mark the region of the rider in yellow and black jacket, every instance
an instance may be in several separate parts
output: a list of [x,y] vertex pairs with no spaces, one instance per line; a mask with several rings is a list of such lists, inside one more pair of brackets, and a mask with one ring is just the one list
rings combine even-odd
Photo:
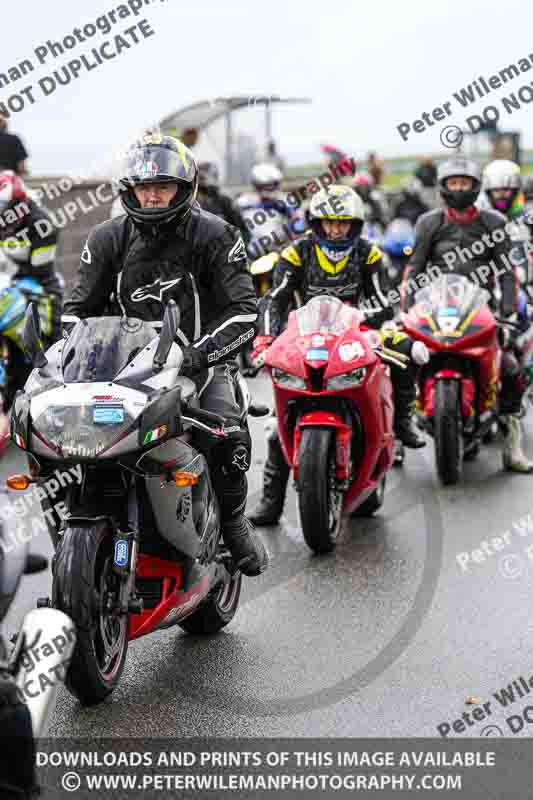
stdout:
[[[311,201],[309,213],[311,232],[283,250],[275,270],[272,289],[259,303],[259,336],[255,339],[253,359],[260,364],[262,354],[282,331],[293,293],[297,290],[304,304],[317,295],[330,295],[370,313],[368,325],[379,329],[385,321],[393,319],[393,310],[388,302],[382,282],[383,269],[380,248],[360,236],[364,220],[364,208],[358,195],[349,187],[335,185],[316,194]],[[415,395],[416,361],[422,362],[428,356],[424,346],[411,341],[408,336],[391,325],[389,330],[381,332],[383,344],[404,355],[413,357],[407,369],[391,366],[391,376],[394,388],[396,437],[408,447],[417,448],[425,444],[410,426]],[[278,436],[276,431],[270,435],[264,475],[263,499],[257,509],[249,516],[257,525],[276,524],[282,512],[289,470],[281,450]]]

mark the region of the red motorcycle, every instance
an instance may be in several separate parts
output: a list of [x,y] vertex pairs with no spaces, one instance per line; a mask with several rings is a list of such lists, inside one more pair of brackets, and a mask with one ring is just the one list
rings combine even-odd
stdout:
[[417,408],[420,426],[434,437],[437,471],[443,484],[455,484],[461,478],[463,459],[477,456],[483,438],[497,418],[500,381],[501,353],[498,341],[497,323],[488,305],[491,294],[463,276],[449,274],[442,276],[415,294],[415,304],[408,314],[402,314],[405,331],[414,339],[425,343],[432,354],[429,361],[422,369],[419,378]]
[[383,504],[386,474],[392,464],[394,444],[392,387],[388,371],[381,359],[395,361],[397,356],[381,346],[381,340],[375,332],[363,330],[364,314],[332,297],[318,296],[290,314],[287,327],[266,353],[265,364],[272,378],[281,444],[288,464],[292,467],[299,498],[299,509],[304,539],[310,548],[317,553],[329,552],[334,548],[343,512],[364,516],[373,514]]

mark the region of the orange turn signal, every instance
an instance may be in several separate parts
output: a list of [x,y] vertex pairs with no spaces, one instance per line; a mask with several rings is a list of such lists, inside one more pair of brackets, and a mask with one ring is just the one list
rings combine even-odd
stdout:
[[199,479],[199,475],[189,472],[176,472],[174,478],[175,484],[180,487],[190,486],[198,484]]
[[7,487],[16,490],[26,490],[33,481],[31,477],[24,474],[17,474],[7,478],[6,483]]

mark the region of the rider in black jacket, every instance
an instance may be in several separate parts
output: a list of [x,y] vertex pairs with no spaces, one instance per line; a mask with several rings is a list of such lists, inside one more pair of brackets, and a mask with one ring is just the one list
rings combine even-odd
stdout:
[[199,177],[198,202],[203,209],[220,217],[230,224],[239,229],[246,245],[250,238],[250,233],[238,207],[231,197],[220,191],[220,184],[218,168],[213,162],[202,162],[198,163]]
[[[255,342],[254,360],[259,363],[262,353],[281,332],[291,298],[295,289],[299,292],[304,303],[317,295],[331,295],[369,312],[375,321],[368,324],[379,328],[385,320],[391,320],[394,313],[388,302],[382,283],[382,262],[379,248],[360,236],[365,214],[361,198],[350,187],[335,185],[314,195],[310,205],[311,234],[298,240],[284,250],[275,270],[273,288],[260,302],[260,333]],[[413,356],[407,369],[391,366],[391,374],[394,390],[395,414],[394,426],[396,436],[405,446],[413,448],[423,447],[425,443],[410,426],[415,394],[416,363],[423,363],[428,356],[426,349],[420,342],[414,344],[407,335],[393,327],[381,334],[384,345],[404,356]],[[263,496],[259,505],[249,517],[258,525],[271,525],[277,523],[282,512],[290,470],[283,455],[277,431],[272,427],[268,440],[268,455],[264,471]],[[343,225],[349,229],[339,238],[334,229]]]
[[[482,283],[492,294],[493,307],[505,318],[513,317],[517,311],[518,285],[512,243],[505,229],[506,221],[502,214],[493,210],[479,209],[474,205],[481,188],[480,170],[475,162],[459,157],[442,164],[439,169],[439,188],[446,207],[428,212],[420,217],[415,228],[415,248],[404,278],[404,306],[408,308],[412,305],[417,284],[416,279],[425,272],[430,263],[444,273],[452,271]],[[509,470],[523,473],[533,471],[533,466],[523,453],[521,443],[521,430],[518,416],[525,387],[520,366],[511,347],[504,351],[502,363],[502,385],[500,397],[500,408],[502,428],[505,434],[503,455],[504,465]]]
[[[82,317],[93,317],[105,314],[121,314],[146,320],[161,320],[166,302],[173,298],[182,312],[177,341],[184,349],[184,361],[181,372],[195,380],[203,408],[230,418],[239,416],[234,391],[235,357],[243,344],[254,336],[257,308],[244,242],[237,230],[219,218],[200,209],[197,203],[198,169],[191,152],[174,137],[153,134],[146,136],[129,150],[120,184],[121,197],[126,215],[103,223],[92,230],[84,247],[76,284],[65,306],[65,313]],[[244,516],[251,442],[247,427],[235,433],[224,451],[218,445],[208,454],[215,490],[220,501],[223,537],[237,565],[245,575],[257,575],[267,567],[268,557],[262,542]],[[245,442],[249,458],[235,457],[236,446]]]

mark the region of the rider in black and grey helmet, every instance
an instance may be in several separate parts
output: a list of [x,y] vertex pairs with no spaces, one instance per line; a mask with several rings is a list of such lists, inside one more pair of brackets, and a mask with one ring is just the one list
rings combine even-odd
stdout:
[[[481,176],[479,166],[474,162],[463,157],[456,157],[439,166],[438,179],[441,195],[446,205],[444,209],[436,209],[420,216],[415,229],[415,248],[404,276],[404,307],[410,307],[413,302],[417,276],[422,275],[430,263],[444,274],[453,271],[473,280],[489,262],[498,267],[498,278],[494,273],[487,287],[491,292],[493,304],[504,318],[514,317],[518,306],[518,282],[512,254],[513,243],[508,236],[505,217],[493,209],[478,209],[475,204],[481,190]],[[519,417],[522,398],[526,385],[519,362],[511,346],[504,351],[502,362],[502,386],[500,396],[500,418],[504,435],[503,461],[505,469],[528,474],[533,468],[522,450],[522,437]],[[487,245],[480,248],[479,244],[487,241],[489,236],[490,250],[487,255]],[[496,279],[499,283],[500,296],[496,292]],[[469,253],[467,258],[460,257],[458,253]]]

